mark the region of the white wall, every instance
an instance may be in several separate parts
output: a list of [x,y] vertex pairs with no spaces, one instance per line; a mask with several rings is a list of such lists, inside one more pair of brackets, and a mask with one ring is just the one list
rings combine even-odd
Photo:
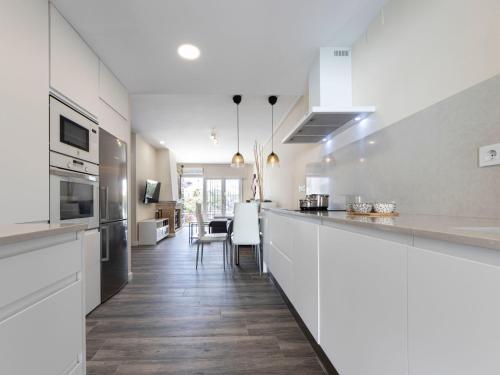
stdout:
[[[281,159],[281,169],[267,173],[267,195],[281,205],[295,207],[301,194],[297,193],[298,186],[305,183],[306,164],[321,161],[325,155],[335,155],[335,151],[447,98],[500,73],[500,0],[391,0],[384,8],[384,16],[376,18],[363,37],[353,45],[353,105],[376,105],[377,113],[337,136],[334,140],[324,145],[282,145],[275,147]],[[302,98],[276,132],[275,139],[281,139],[297,122],[298,118],[306,113],[307,108]],[[271,151],[268,143],[266,152]]]
[[359,125],[350,129],[336,139],[327,150],[334,151],[353,141],[381,129],[489,78],[496,76],[500,71],[500,0],[392,0],[387,3],[382,14],[370,26],[363,37],[354,44],[352,57],[353,65],[353,105],[375,105],[378,109],[376,115]]
[[131,234],[132,242],[134,245],[137,241],[137,222],[142,220],[154,218],[156,207],[154,204],[143,204],[143,197],[146,179],[150,179],[157,180],[157,150],[143,139],[139,134],[132,133],[132,150],[133,166],[134,170],[133,175],[134,179],[132,182],[133,186],[131,199],[133,208],[133,214],[130,220]]

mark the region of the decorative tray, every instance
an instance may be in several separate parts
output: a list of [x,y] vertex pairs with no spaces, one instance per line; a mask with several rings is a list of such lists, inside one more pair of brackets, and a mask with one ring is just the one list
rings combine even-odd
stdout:
[[354,216],[359,216],[378,217],[395,217],[399,216],[399,213],[398,212],[386,213],[377,213],[375,212],[367,213],[347,212],[347,215]]

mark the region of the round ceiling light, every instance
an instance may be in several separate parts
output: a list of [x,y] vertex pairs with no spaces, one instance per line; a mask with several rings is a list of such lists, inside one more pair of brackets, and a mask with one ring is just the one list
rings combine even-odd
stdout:
[[183,44],[178,47],[177,51],[180,56],[185,59],[190,60],[194,60],[200,57],[200,52],[199,48],[193,45],[189,44]]

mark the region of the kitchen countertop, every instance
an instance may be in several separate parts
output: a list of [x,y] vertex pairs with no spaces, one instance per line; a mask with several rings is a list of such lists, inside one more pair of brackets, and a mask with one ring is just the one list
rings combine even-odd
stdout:
[[37,239],[45,237],[80,231],[85,230],[88,226],[84,224],[58,224],[36,223],[28,223],[26,224],[4,224],[0,225],[0,246],[19,242]]
[[474,246],[500,250],[500,219],[493,219],[429,215],[401,213],[399,217],[374,217],[349,215],[345,212],[331,211],[309,212],[276,208],[266,209],[276,213],[318,220],[322,223],[338,223],[399,233]]

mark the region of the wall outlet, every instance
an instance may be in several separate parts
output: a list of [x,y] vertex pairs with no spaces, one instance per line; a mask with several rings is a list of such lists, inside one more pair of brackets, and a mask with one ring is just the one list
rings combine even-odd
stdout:
[[298,187],[298,191],[301,192],[305,192],[306,190],[306,185],[299,185]]
[[479,166],[482,167],[496,165],[500,164],[500,143],[496,144],[479,147]]

